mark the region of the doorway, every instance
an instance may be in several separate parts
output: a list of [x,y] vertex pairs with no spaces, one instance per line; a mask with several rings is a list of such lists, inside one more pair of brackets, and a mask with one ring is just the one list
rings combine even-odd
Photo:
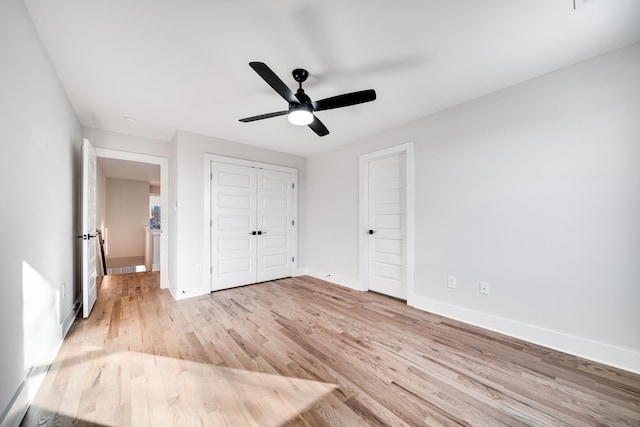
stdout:
[[[113,165],[118,166],[122,171],[122,175],[116,177],[120,179],[131,179],[141,175],[148,175],[148,170],[159,167],[160,171],[159,178],[160,213],[164,213],[168,212],[168,177],[169,173],[168,166],[168,159],[164,157],[134,153],[116,150],[100,148],[95,147],[95,151],[99,162],[111,163]],[[154,255],[159,259],[160,283],[160,288],[169,288],[168,273],[168,231],[169,225],[168,221],[163,221],[160,229],[154,230],[150,230],[147,234],[152,234],[157,231],[158,236],[151,236],[152,243],[154,237],[159,240],[159,244],[155,246],[159,248],[159,254]],[[107,233],[103,237],[105,238],[108,252],[109,238],[109,230],[102,230]],[[115,268],[122,272],[122,268],[131,268],[130,263],[125,262],[126,266],[116,266]],[[149,192],[147,189],[146,204],[145,212],[148,212],[148,196]],[[137,269],[133,266],[132,272],[141,270]],[[140,265],[139,259],[133,264]],[[143,259],[142,264],[146,264]]]
[[366,291],[370,290],[404,300],[410,304],[413,296],[414,231],[413,156],[413,143],[408,143],[383,150],[361,155],[359,168],[360,178],[359,200],[360,204],[360,271],[362,290]]

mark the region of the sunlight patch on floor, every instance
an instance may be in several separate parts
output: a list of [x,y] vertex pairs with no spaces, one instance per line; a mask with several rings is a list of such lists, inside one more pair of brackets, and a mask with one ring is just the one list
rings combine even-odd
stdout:
[[120,352],[98,356],[75,357],[58,365],[57,376],[67,377],[67,389],[64,393],[81,394],[79,407],[66,407],[65,402],[79,402],[75,399],[60,400],[58,396],[42,396],[34,403],[44,411],[58,412],[62,416],[106,426],[170,426],[181,425],[196,426],[215,425],[278,426],[302,413],[335,389],[337,385],[315,381],[288,377],[260,372],[254,372],[135,352]]

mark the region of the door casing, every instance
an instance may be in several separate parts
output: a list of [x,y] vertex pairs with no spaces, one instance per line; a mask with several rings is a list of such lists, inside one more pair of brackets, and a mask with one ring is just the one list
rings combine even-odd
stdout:
[[160,246],[160,288],[164,289],[170,287],[168,266],[169,266],[169,210],[169,159],[165,157],[130,152],[118,150],[95,147],[97,157],[130,161],[152,164],[160,166],[160,191],[161,203],[160,207],[163,220],[161,227],[162,232],[160,237],[161,241]]

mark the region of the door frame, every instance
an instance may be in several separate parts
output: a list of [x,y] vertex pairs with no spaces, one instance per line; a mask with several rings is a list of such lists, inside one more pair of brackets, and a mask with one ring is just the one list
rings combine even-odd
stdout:
[[169,245],[169,217],[168,219],[169,211],[169,159],[165,157],[143,154],[111,149],[94,147],[98,158],[105,158],[122,160],[159,165],[160,167],[160,197],[161,215],[163,219],[161,227],[160,260],[160,289],[170,288],[168,269],[169,259],[168,255]]
[[226,163],[241,166],[253,167],[289,173],[293,173],[293,179],[294,189],[292,197],[293,210],[292,214],[294,223],[293,232],[293,256],[295,261],[292,264],[291,276],[295,276],[299,266],[298,247],[298,171],[296,168],[265,163],[249,160],[205,153],[204,158],[204,207],[203,236],[207,236],[203,239],[203,251],[204,255],[203,264],[203,284],[213,293],[213,274],[211,261],[212,253],[211,249],[212,239],[212,232],[211,228],[212,220],[211,198],[212,174],[212,162]]
[[377,159],[405,153],[405,184],[406,196],[405,200],[406,222],[405,239],[407,303],[413,306],[414,292],[414,237],[415,233],[414,214],[414,142],[409,142],[359,156],[359,271],[361,291],[369,291],[369,240],[367,232],[369,228],[368,220],[369,199],[368,195],[369,181],[368,167],[370,162]]

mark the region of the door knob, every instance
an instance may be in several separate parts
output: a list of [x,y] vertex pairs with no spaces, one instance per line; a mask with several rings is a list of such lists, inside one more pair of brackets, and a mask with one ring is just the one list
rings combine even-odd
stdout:
[[368,230],[368,234],[372,235],[373,234],[377,232],[378,231],[370,230],[372,229]]
[[91,240],[89,239],[93,238],[97,237],[97,233],[96,235],[86,234],[82,234],[84,235],[79,235],[74,237],[77,238],[84,240]]

